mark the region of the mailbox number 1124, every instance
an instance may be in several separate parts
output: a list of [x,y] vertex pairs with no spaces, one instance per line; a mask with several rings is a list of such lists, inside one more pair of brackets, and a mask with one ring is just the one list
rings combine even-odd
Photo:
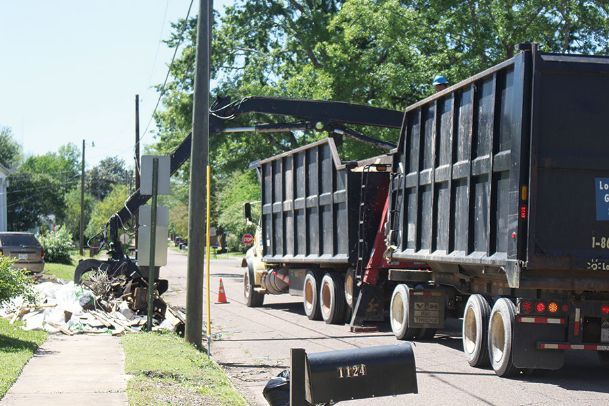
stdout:
[[359,376],[363,376],[367,375],[367,368],[365,364],[359,364],[351,366],[344,366],[338,367],[339,378],[350,378]]

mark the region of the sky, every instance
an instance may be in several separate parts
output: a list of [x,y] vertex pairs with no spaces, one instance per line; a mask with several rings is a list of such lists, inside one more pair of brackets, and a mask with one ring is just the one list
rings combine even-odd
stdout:
[[[91,168],[107,156],[119,156],[129,165],[133,166],[135,94],[140,94],[140,131],[144,145],[154,142],[153,135],[143,134],[159,96],[152,86],[163,83],[173,52],[161,41],[168,38],[171,31],[171,23],[185,17],[191,0],[0,0],[0,126],[10,127],[16,140],[22,147],[25,155],[37,155],[56,150],[62,145],[73,142],[80,148],[85,138],[87,167]],[[214,0],[214,8],[220,10],[232,0]],[[195,0],[191,15],[197,15],[199,1]]]

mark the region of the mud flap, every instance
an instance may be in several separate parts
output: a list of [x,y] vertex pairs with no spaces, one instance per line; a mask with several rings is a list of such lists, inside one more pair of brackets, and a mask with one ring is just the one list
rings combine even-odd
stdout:
[[523,369],[537,369],[556,370],[561,368],[564,363],[564,351],[558,350],[537,350],[537,342],[541,341],[548,342],[560,342],[565,341],[566,328],[565,325],[522,323],[515,320],[513,332],[512,358],[515,367]]
[[383,291],[381,287],[369,285],[364,283],[361,287],[353,313],[350,324],[351,330],[355,327],[360,326],[366,321],[384,321],[383,298]]

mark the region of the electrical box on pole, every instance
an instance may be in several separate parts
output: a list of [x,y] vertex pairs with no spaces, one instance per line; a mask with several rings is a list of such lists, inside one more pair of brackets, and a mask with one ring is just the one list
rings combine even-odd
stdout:
[[[166,265],[168,210],[158,210],[158,194],[169,194],[170,160],[169,156],[142,156],[141,193],[148,194],[152,196],[152,203],[149,210],[145,209],[139,219],[150,223],[147,227],[139,227],[139,237],[140,249],[147,243],[148,247],[139,252],[139,266],[148,265],[147,312],[147,330],[152,331],[154,301],[156,288],[155,283],[156,278],[155,271],[156,267]],[[158,225],[156,220],[161,220],[160,224],[166,225]],[[157,259],[157,252],[161,257]]]
[[158,194],[165,195],[170,193],[170,156],[159,156],[145,155],[141,157],[141,164],[140,193],[143,195],[152,195],[152,175],[153,159],[158,158]]
[[[151,213],[152,205],[146,205],[141,207],[139,211],[138,234],[139,245],[138,262],[139,266],[146,266],[150,265],[150,236],[152,228]],[[155,248],[155,255],[154,266],[165,266],[167,263],[167,245],[169,218],[169,211],[166,206],[157,206]]]

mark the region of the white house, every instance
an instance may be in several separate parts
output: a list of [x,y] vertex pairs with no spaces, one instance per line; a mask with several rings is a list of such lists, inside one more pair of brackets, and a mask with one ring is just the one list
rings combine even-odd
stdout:
[[7,193],[8,181],[9,169],[0,164],[0,231],[7,231]]

